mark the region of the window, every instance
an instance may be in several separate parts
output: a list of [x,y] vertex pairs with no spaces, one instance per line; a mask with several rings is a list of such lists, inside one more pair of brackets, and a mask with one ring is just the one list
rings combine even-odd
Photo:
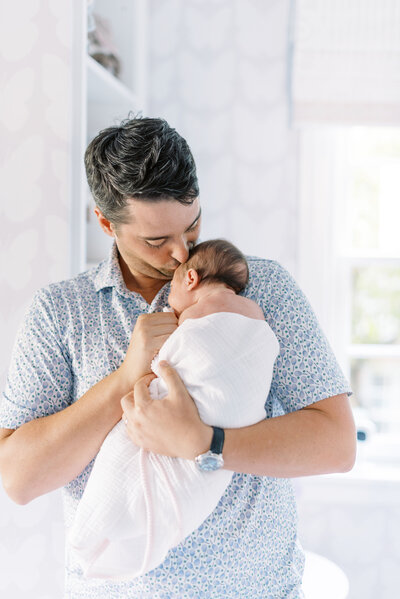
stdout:
[[350,379],[354,395],[353,402],[375,426],[378,433],[390,436],[400,433],[400,128],[361,127],[327,128],[318,127],[301,131],[300,208],[300,282],[314,307],[342,368]]
[[400,432],[400,130],[389,128],[351,128],[344,134],[347,149],[345,170],[346,178],[344,242],[341,253],[350,274],[351,314],[351,329],[348,341],[348,356],[351,380],[356,402],[366,410],[380,432],[395,433]]

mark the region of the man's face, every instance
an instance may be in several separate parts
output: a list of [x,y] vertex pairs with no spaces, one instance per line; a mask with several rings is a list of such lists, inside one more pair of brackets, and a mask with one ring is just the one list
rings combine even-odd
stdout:
[[130,222],[113,227],[113,231],[119,252],[133,275],[138,274],[161,280],[167,280],[171,279],[177,267],[187,260],[189,250],[197,241],[200,229],[200,205],[198,197],[191,205],[184,205],[175,200],[164,200],[158,202],[131,200],[129,206]]

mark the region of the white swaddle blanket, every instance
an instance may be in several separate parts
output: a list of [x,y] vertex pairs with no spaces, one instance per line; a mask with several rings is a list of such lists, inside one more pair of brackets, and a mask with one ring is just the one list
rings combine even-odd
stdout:
[[[215,508],[231,480],[233,472],[223,469],[213,472],[201,472],[193,461],[159,455],[140,449],[128,437],[125,425],[120,421],[109,433],[99,452],[68,536],[68,540],[86,576],[122,580],[128,580],[152,570],[163,562],[168,551],[201,525]],[[205,423],[225,428],[235,428],[255,424],[265,418],[265,405],[271,382],[274,362],[279,352],[279,343],[266,321],[251,319],[236,313],[220,312],[197,319],[186,319],[167,340],[151,366],[157,375],[157,362],[165,360],[176,369],[196,404],[201,418]],[[160,377],[150,383],[150,393],[154,400],[166,395],[166,385]]]

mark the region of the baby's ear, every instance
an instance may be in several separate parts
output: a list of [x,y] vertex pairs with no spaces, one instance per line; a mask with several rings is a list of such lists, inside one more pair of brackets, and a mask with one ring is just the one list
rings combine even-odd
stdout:
[[188,290],[192,290],[196,288],[200,282],[200,278],[196,270],[192,268],[188,269],[185,275],[185,286],[186,284]]

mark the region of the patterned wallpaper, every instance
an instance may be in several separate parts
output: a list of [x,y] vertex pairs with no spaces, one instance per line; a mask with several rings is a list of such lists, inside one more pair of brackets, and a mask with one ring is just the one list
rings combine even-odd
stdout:
[[[297,214],[297,136],[288,126],[286,90],[287,33],[290,0],[149,0],[149,114],[164,117],[187,138],[197,161],[204,216],[203,237],[227,236],[245,252],[277,259],[296,276]],[[0,378],[2,387],[17,326],[34,291],[50,281],[68,277],[68,183],[71,141],[69,132],[71,57],[71,4],[54,0],[23,0],[0,4],[0,128],[2,143],[0,153],[2,234],[0,240]],[[300,529],[306,547],[329,557],[345,568],[351,582],[350,599],[394,597],[399,544],[389,522],[399,520],[397,506],[365,505],[361,512],[353,501],[336,503],[342,492],[339,484],[329,503],[300,481]],[[0,488],[0,595],[14,599],[61,599],[63,576],[63,530],[59,492],[44,496],[23,507],[14,505]],[[373,488],[379,495],[384,488],[375,483],[359,490],[357,497],[368,495]]]
[[[288,129],[285,84],[288,0],[212,1],[149,0],[149,41],[149,114],[163,116],[187,138],[198,164],[204,215],[203,237],[227,236],[247,252],[277,258],[290,268],[295,268],[296,176],[296,139]],[[0,302],[1,344],[0,378],[3,385],[16,328],[35,290],[51,281],[68,277],[68,176],[70,143],[69,120],[71,53],[70,6],[55,0],[22,0],[17,3],[2,3],[0,23],[1,98],[0,123],[3,144],[0,156],[2,183],[1,212],[5,224],[0,244],[1,257],[0,268],[2,291]],[[63,536],[59,493],[39,498],[27,506],[15,506],[0,490],[0,594],[17,599],[28,596],[32,599],[59,599],[62,591]]]
[[155,0],[151,0],[149,76],[149,113],[154,116],[162,116],[186,138],[193,152],[197,164],[204,217],[202,231],[203,238],[225,236],[235,243],[246,253],[277,259],[294,274],[296,270],[297,174],[297,135],[288,126],[287,92],[286,88],[289,0]]
[[[57,0],[20,0],[16,2],[0,2],[0,133],[1,139],[0,162],[1,192],[0,207],[2,227],[0,242],[0,380],[3,389],[16,329],[35,290],[49,282],[68,277],[68,223],[70,140],[71,21],[69,3],[61,3]],[[7,498],[0,484],[0,596],[12,599],[57,599],[62,596],[63,572],[63,540],[61,500],[58,492],[38,499],[24,507],[15,505]]]
[[16,328],[35,290],[51,281],[66,277],[68,273],[68,190],[70,131],[69,107],[70,101],[70,41],[71,29],[67,10],[55,0],[38,1],[22,0],[17,3],[1,3],[0,22],[1,93],[0,128],[2,143],[0,158],[1,191],[0,208],[3,223],[0,245],[0,277],[2,290],[0,304],[2,339],[0,347],[0,379],[3,386],[5,373],[8,367],[10,349]]

